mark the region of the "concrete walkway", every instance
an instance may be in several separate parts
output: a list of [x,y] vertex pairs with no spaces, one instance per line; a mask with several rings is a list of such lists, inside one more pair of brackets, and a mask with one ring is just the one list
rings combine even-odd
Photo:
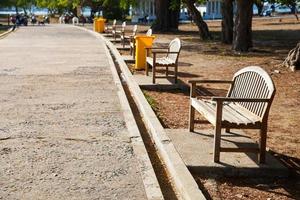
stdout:
[[104,50],[104,44],[85,32],[70,26],[51,25],[43,27],[32,27],[22,28],[0,41],[0,199],[146,199],[144,187],[126,127],[117,93],[117,88],[114,84],[108,60]]

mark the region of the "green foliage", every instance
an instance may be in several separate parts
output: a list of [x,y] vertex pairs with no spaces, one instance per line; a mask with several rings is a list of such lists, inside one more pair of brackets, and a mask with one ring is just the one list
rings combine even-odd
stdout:
[[131,6],[136,6],[137,4],[137,0],[120,0],[120,7],[123,9],[127,9]]
[[0,0],[0,7],[20,7],[25,8],[30,7],[30,6],[35,4],[35,0]]
[[158,110],[158,104],[153,97],[152,97],[144,90],[143,89],[143,93],[147,101],[151,107],[155,112],[158,112],[159,108]]
[[73,12],[77,6],[85,7],[83,6],[89,6],[96,12],[102,10],[103,12],[104,17],[108,18],[109,19],[115,19],[113,18],[119,19],[123,18],[126,13],[127,15],[130,5],[136,5],[137,1],[138,0],[34,0],[36,1],[38,6],[40,7],[49,8],[49,9],[57,11],[59,13],[66,11]]

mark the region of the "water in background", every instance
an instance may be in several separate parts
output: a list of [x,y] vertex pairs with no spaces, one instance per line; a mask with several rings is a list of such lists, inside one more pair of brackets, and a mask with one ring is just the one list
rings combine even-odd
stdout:
[[[47,15],[48,13],[48,9],[44,8],[42,8],[32,7],[31,10],[27,10],[28,13],[32,13],[36,15]],[[15,9],[9,8],[1,8],[0,11],[0,15],[3,14],[7,15],[9,14],[13,15],[16,14]],[[90,16],[91,9],[87,7],[86,7],[82,9],[82,14],[85,16]],[[21,9],[19,9],[19,13],[23,13],[25,12]]]

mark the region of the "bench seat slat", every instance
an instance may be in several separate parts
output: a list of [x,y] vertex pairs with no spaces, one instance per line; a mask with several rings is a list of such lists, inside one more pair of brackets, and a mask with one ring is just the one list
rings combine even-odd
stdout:
[[[175,61],[172,61],[171,59],[164,57],[162,58],[157,58],[156,61],[156,67],[163,66],[174,66],[175,68],[174,64],[175,66]],[[153,58],[149,57],[147,57],[146,60],[147,63],[152,66],[153,64]]]
[[[245,126],[250,126],[248,125],[256,126],[261,123],[261,122],[258,117],[257,117],[253,114],[250,112],[246,112],[239,106],[234,103],[229,103],[231,104],[225,104],[223,105],[223,109],[222,124],[226,125]],[[215,125],[216,121],[216,105],[214,102],[205,100],[200,100],[195,98],[191,98],[191,102],[192,106],[206,118],[211,124]]]

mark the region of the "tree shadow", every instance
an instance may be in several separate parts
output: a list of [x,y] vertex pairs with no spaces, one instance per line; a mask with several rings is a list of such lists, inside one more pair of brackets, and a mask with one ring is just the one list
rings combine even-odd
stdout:
[[[283,54],[289,53],[290,49],[294,48],[297,43],[300,39],[299,30],[253,30],[253,42],[254,46],[249,52],[245,53],[237,53],[232,50],[232,45],[221,44],[221,31],[211,31],[212,37],[213,35],[213,40],[203,41],[200,39],[197,31],[187,31],[181,30],[172,32],[162,33],[159,34],[166,35],[172,34],[175,37],[179,37],[183,42],[182,49],[189,52],[193,53],[194,52],[201,53],[205,55],[218,55],[236,57],[244,57],[242,56],[253,57],[278,56],[279,51]],[[168,45],[167,43],[156,43],[157,46],[164,47]]]
[[269,152],[284,165],[288,168],[290,175],[291,176],[296,178],[297,177],[300,181],[300,159],[295,157],[288,156],[271,150]]

